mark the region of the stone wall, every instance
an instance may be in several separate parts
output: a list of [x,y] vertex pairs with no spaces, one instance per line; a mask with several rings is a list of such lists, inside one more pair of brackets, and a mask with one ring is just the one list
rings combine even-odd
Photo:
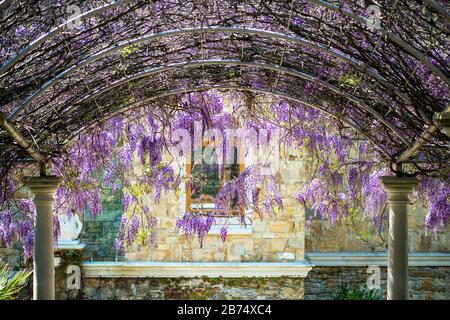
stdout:
[[[322,300],[333,299],[340,290],[344,287],[350,288],[355,288],[366,285],[367,277],[368,279],[367,267],[313,267],[305,281],[305,300]],[[450,267],[409,267],[409,299],[426,300],[450,299]],[[381,267],[381,286],[382,298],[386,299],[387,277],[387,267]]]
[[[125,260],[154,261],[299,261],[304,258],[304,251],[332,252],[337,251],[386,251],[387,224],[386,217],[380,229],[375,228],[369,217],[365,217],[363,212],[356,213],[352,216],[343,217],[333,225],[327,220],[313,219],[310,225],[305,226],[305,209],[291,196],[298,190],[299,186],[308,174],[308,164],[302,162],[288,150],[285,152],[279,151],[280,160],[274,160],[277,183],[284,198],[284,211],[266,215],[262,222],[256,213],[249,214],[253,224],[247,228],[252,230],[251,234],[229,232],[227,241],[222,243],[218,234],[208,234],[202,244],[195,238],[188,239],[175,230],[176,221],[185,211],[185,194],[182,189],[178,192],[163,193],[160,201],[156,204],[148,195],[143,201],[149,206],[157,220],[157,247],[136,244],[126,249]],[[103,212],[92,221],[86,212],[85,217],[85,225],[81,238],[87,245],[84,252],[83,260],[96,260],[111,261],[122,260],[123,257],[116,257],[114,243],[123,209],[121,203],[121,191],[103,203]],[[420,201],[411,207],[409,220],[409,251],[414,252],[450,252],[450,227],[440,230],[436,235],[431,231],[427,232],[424,227],[424,221],[427,209]],[[136,161],[134,167],[135,173],[143,169],[140,162]],[[311,212],[306,212],[307,221]],[[132,208],[124,214],[129,215]]]
[[[115,261],[119,260],[180,262],[265,261],[303,261],[306,251],[321,252],[352,251],[385,251],[386,245],[381,238],[386,238],[386,226],[377,231],[361,213],[351,221],[348,217],[332,225],[326,220],[314,219],[309,227],[305,227],[305,210],[291,197],[307,174],[295,156],[288,155],[277,169],[276,177],[281,193],[285,195],[283,212],[275,212],[261,220],[256,213],[250,213],[251,220],[250,233],[230,233],[226,242],[222,243],[218,234],[208,234],[201,245],[195,237],[189,239],[175,229],[175,223],[183,212],[184,197],[182,192],[163,194],[159,203],[155,203],[149,198],[145,199],[158,220],[157,247],[136,244],[127,249],[125,257],[117,257],[114,244],[123,210],[120,192],[105,196],[102,214],[91,220],[88,212],[84,212],[84,225],[80,240],[87,245],[82,251],[75,254],[57,253],[63,263],[56,268],[56,295],[58,299],[303,299],[333,299],[343,286],[352,288],[365,283],[368,276],[366,267],[314,267],[306,279],[298,278],[90,278],[82,278],[81,290],[67,290],[67,266],[71,264],[80,265],[81,261]],[[410,267],[410,299],[450,299],[450,267]],[[423,227],[426,208],[416,203],[409,218],[409,251],[450,252],[450,227],[436,234],[426,233]],[[21,244],[15,244],[10,248],[0,248],[0,259],[17,268],[22,267]],[[386,268],[381,268],[381,284],[384,298],[386,294]]]
[[88,211],[84,212],[82,220],[84,224],[80,237],[81,242],[87,245],[86,246],[83,251],[83,260],[108,261],[116,261],[116,252],[114,244],[120,225],[120,220],[123,214],[123,206],[121,202],[121,191],[114,195],[113,196],[110,190],[104,189],[106,194],[111,193],[111,199],[102,199],[103,210],[101,214],[93,218],[90,215]]
[[[160,202],[156,203],[148,196],[142,198],[154,214],[157,220],[157,247],[151,247],[137,243],[126,249],[125,260],[132,261],[171,261],[176,262],[183,261],[187,262],[244,261],[300,261],[304,259],[304,210],[291,196],[297,189],[304,172],[299,160],[292,156],[286,156],[284,160],[277,162],[276,175],[277,182],[280,186],[280,193],[285,196],[283,212],[275,212],[261,220],[256,213],[249,213],[251,223],[247,228],[236,233],[230,229],[226,243],[222,243],[219,233],[209,233],[201,244],[196,238],[188,238],[176,230],[175,226],[177,221],[185,211],[184,206],[186,201],[184,192],[173,192],[162,194]],[[114,238],[118,230],[122,207],[118,198],[117,202],[109,203],[104,202],[104,212],[92,221],[85,214],[85,226],[81,238],[82,242],[87,244],[83,254],[83,260],[103,260],[116,261],[114,246]],[[142,169],[142,165],[137,161],[133,169],[138,172]],[[124,215],[129,215],[134,208],[130,208]]]
[[[386,238],[386,228],[381,229],[381,237],[368,220],[362,221],[362,215],[356,219],[354,227],[347,218],[333,225],[327,220],[313,220],[310,226],[304,226],[304,210],[292,199],[285,199],[285,211],[274,216],[267,216],[261,221],[257,215],[253,214],[252,234],[230,235],[225,243],[221,242],[218,234],[209,234],[201,247],[197,239],[187,239],[175,230],[175,223],[181,212],[179,195],[173,193],[164,195],[159,204],[154,204],[153,208],[158,213],[158,247],[152,248],[136,245],[128,250],[125,260],[163,261],[280,261],[280,257],[292,260],[303,260],[304,251],[330,252],[341,251],[385,251],[388,245],[382,240]],[[87,245],[83,254],[83,260],[116,261],[114,239],[118,231],[120,218],[123,212],[121,203],[106,204],[104,212],[91,222],[87,214],[81,238]],[[450,226],[435,234],[431,231],[427,232],[423,226],[426,208],[416,207],[409,218],[409,243],[411,252],[450,252]]]
[[175,299],[224,299],[228,300],[265,299],[302,299],[304,294],[304,278],[294,278],[280,277],[278,278],[87,278],[83,279],[82,299],[96,300],[101,299]]
[[[365,251],[369,252],[378,251],[385,251],[387,248],[387,227],[386,218],[380,229],[375,228],[373,224],[368,217],[364,217],[364,213],[360,213],[356,216],[352,217],[345,217],[338,221],[333,225],[327,220],[316,219],[312,221],[310,225],[305,228],[305,250],[317,252],[356,251]],[[436,234],[431,230],[427,231],[424,227],[424,223],[427,209],[420,201],[410,208],[410,213],[408,219],[408,243],[410,252],[450,252],[450,225],[446,228],[441,228]]]
[[[80,250],[55,250],[55,258],[58,259],[59,263],[57,266],[55,263],[55,299],[60,300],[77,300],[81,299],[81,288],[83,284],[83,281],[81,277],[81,272],[79,273],[80,277],[74,277],[74,273],[72,269],[68,269],[69,266],[75,266],[80,267],[82,259],[82,254]],[[76,281],[79,281],[79,289],[77,289]]]
[[[81,291],[67,290],[60,285],[65,285],[62,274],[57,271],[57,299],[86,299],[90,300],[119,299],[224,299],[282,299],[333,300],[344,287],[351,289],[366,285],[368,276],[367,267],[314,267],[305,278],[280,277],[276,278],[255,278],[251,277],[235,278],[209,278],[205,277],[187,278],[100,278],[83,278]],[[419,300],[433,300],[450,299],[450,267],[409,267],[409,275],[410,299]],[[386,299],[387,272],[385,267],[381,267],[381,299]]]
[[5,247],[0,247],[0,263],[4,263],[8,264],[11,268],[17,269],[21,267],[23,267],[25,262],[23,261],[21,245],[20,243],[17,243],[7,248]]

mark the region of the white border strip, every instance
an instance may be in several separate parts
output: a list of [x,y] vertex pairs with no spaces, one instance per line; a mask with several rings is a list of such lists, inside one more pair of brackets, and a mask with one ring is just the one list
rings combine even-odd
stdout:
[[220,277],[230,278],[253,277],[280,277],[284,276],[305,278],[313,266],[310,262],[303,261],[301,262],[282,263],[272,262],[189,262],[86,262],[82,263],[83,276],[86,277],[146,277],[167,278],[180,277],[209,277],[213,278]]
[[[387,253],[383,252],[319,252],[310,252],[306,254],[306,258],[316,266],[367,266],[372,265],[387,266]],[[413,252],[409,254],[409,266],[450,266],[450,253],[428,252]]]

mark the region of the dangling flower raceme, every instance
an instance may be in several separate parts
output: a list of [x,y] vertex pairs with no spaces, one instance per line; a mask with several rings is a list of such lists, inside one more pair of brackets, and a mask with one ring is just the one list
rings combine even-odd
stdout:
[[[156,108],[144,108],[142,112],[134,110],[114,117],[96,128],[81,134],[67,148],[66,153],[52,159],[52,173],[63,177],[62,182],[56,193],[55,213],[71,215],[75,211],[87,210],[92,218],[102,213],[106,186],[114,194],[123,192],[122,202],[125,212],[137,210],[146,217],[141,219],[134,215],[121,219],[115,250],[120,251],[137,239],[141,232],[146,244],[156,244],[157,224],[152,218],[151,208],[141,202],[144,194],[151,193],[158,202],[163,192],[169,192],[177,189],[181,179],[171,162],[164,160],[173,137],[163,135],[163,128],[169,128],[169,132],[179,129],[185,129],[193,136],[195,123],[200,121],[202,132],[215,127],[224,137],[223,149],[231,140],[226,134],[228,129],[247,128],[259,133],[266,129],[269,140],[274,139],[277,129],[284,140],[277,141],[295,149],[306,162],[315,159],[315,173],[300,186],[295,198],[307,209],[334,222],[348,214],[349,210],[358,207],[378,226],[381,222],[380,213],[385,209],[386,195],[381,186],[378,177],[389,173],[383,166],[368,160],[374,152],[367,143],[354,144],[348,133],[336,130],[340,124],[330,118],[325,121],[319,111],[301,104],[274,100],[269,103],[263,98],[254,99],[249,95],[234,93],[228,96],[231,108],[225,107],[224,96],[213,90],[203,93],[192,93],[181,96],[179,102],[182,107],[164,121],[162,112]],[[213,214],[199,215],[188,212],[177,221],[177,228],[189,235],[195,235],[201,243],[215,221],[215,216],[229,217],[237,210],[241,223],[246,224],[244,213],[250,211],[262,216],[283,210],[283,199],[273,172],[268,172],[263,164],[249,165],[236,177],[226,182],[217,195]],[[8,176],[7,181],[1,181],[0,204],[0,241],[10,245],[16,236],[23,242],[26,256],[31,255],[33,240],[33,217],[31,203],[19,202],[18,208],[14,198],[14,193],[22,187],[15,176]],[[428,204],[428,212],[425,222],[426,227],[436,231],[441,225],[447,225],[449,220],[449,178],[438,179],[422,178],[420,188]],[[143,167],[143,172],[138,174],[134,172],[135,156]],[[257,117],[251,112],[264,106],[265,118]],[[227,228],[225,224],[220,230],[221,241],[226,240]],[[219,173],[223,174],[223,159],[218,159]],[[246,140],[245,155],[253,144]],[[265,143],[259,135],[256,141],[257,145]],[[192,145],[193,141],[183,141],[183,145]],[[55,219],[55,240],[57,236],[57,223]],[[243,109],[250,104],[254,104],[251,108]]]
[[193,213],[185,213],[181,218],[177,219],[176,225],[176,229],[181,231],[187,236],[196,236],[201,244],[202,244],[205,237],[207,235],[215,221],[214,217],[210,213],[206,216],[191,214]]

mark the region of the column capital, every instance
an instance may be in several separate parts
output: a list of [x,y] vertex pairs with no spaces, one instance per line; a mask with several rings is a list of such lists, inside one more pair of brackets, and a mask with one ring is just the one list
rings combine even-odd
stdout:
[[61,179],[57,176],[34,176],[32,177],[25,177],[24,180],[25,185],[28,187],[35,196],[34,201],[35,204],[40,203],[53,203],[54,197],[55,192],[59,185]]
[[26,186],[30,188],[33,193],[43,193],[54,192],[57,188],[58,187],[61,180],[62,179],[58,176],[32,176],[28,177],[25,177],[24,180]]
[[388,176],[379,177],[384,189],[388,195],[388,199],[389,203],[409,203],[409,195],[418,184],[419,183],[419,179],[415,177],[406,177]]

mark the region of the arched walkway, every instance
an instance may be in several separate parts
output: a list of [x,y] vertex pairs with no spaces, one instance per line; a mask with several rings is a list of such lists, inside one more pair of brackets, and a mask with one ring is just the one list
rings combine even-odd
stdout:
[[[67,15],[67,6],[50,7],[31,0],[25,4],[13,1],[1,1],[0,28],[0,110],[2,114],[0,134],[0,159],[5,165],[1,175],[6,176],[11,165],[29,160],[30,156],[41,164],[43,179],[31,182],[30,186],[42,203],[38,208],[36,258],[36,278],[49,279],[45,271],[50,263],[51,237],[38,238],[51,229],[51,219],[38,220],[48,216],[57,179],[46,177],[45,167],[50,157],[60,154],[68,142],[81,132],[114,115],[150,102],[155,103],[168,96],[211,89],[249,91],[258,94],[269,94],[311,106],[335,117],[379,150],[380,159],[391,163],[398,177],[386,178],[383,182],[390,197],[391,212],[390,275],[390,298],[405,298],[406,286],[407,251],[405,230],[408,196],[417,181],[409,176],[428,171],[440,176],[447,171],[450,158],[448,128],[449,105],[448,22],[450,15],[444,1],[380,1],[381,18],[370,9],[368,1],[335,2],[306,0],[281,1],[204,1],[156,1],[149,4],[139,1],[118,1],[102,5],[95,1],[70,1],[74,14]],[[51,283],[46,283],[40,297],[51,297]],[[404,164],[413,163],[407,171]]]

